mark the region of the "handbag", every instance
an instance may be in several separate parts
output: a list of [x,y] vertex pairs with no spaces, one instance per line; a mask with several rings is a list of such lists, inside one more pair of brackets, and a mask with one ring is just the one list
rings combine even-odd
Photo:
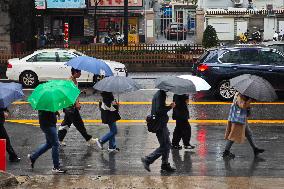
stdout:
[[151,115],[151,114],[147,116],[146,119],[147,127],[149,132],[156,133],[157,133],[157,132],[160,128],[160,124],[161,126],[159,118],[155,115]]

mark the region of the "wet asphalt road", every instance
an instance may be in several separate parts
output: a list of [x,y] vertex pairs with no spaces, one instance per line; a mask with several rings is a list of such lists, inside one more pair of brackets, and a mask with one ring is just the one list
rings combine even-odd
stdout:
[[[284,139],[284,127],[279,123],[270,123],[252,124],[252,129],[254,133],[256,142],[260,147],[267,150],[259,159],[254,159],[252,150],[247,142],[241,145],[235,144],[231,150],[237,155],[234,160],[228,161],[224,161],[221,156],[224,146],[224,142],[223,138],[225,130],[225,123],[230,105],[220,103],[214,97],[198,98],[196,96],[192,98],[197,102],[213,102],[213,104],[199,103],[194,103],[189,105],[190,113],[192,122],[200,119],[200,122],[192,123],[192,144],[196,145],[196,149],[188,151],[183,150],[179,151],[172,151],[170,155],[170,162],[177,167],[177,172],[172,175],[208,176],[253,176],[284,177],[284,165],[280,163],[283,161],[284,153],[283,145]],[[98,151],[92,147],[88,147],[86,143],[75,128],[71,127],[65,140],[68,145],[60,150],[60,158],[62,165],[68,169],[68,174],[73,175],[134,175],[138,176],[149,175],[161,175],[160,170],[160,159],[151,165],[152,172],[148,173],[143,168],[140,161],[141,157],[151,152],[158,146],[156,138],[154,134],[148,133],[144,123],[141,122],[150,111],[150,105],[146,103],[151,101],[152,96],[155,92],[153,85],[153,78],[162,75],[177,75],[185,73],[168,73],[156,74],[143,74],[129,75],[134,78],[146,89],[139,91],[119,96],[120,102],[145,102],[141,104],[122,104],[120,110],[122,118],[127,123],[119,123],[117,140],[122,152],[114,154],[103,151]],[[44,141],[44,137],[39,127],[29,124],[12,123],[21,120],[37,121],[37,112],[32,110],[28,104],[20,105],[18,104],[11,106],[12,116],[6,124],[6,128],[11,137],[13,145],[18,153],[24,159],[19,163],[8,163],[8,172],[18,175],[47,175],[51,174],[52,163],[50,150],[39,158],[33,171],[30,169],[26,155]],[[108,131],[107,126],[96,122],[100,117],[99,110],[97,104],[86,104],[82,106],[81,114],[84,120],[90,120],[86,123],[88,132],[95,137],[101,136]],[[276,104],[259,104],[253,105],[253,115],[251,119],[256,120],[283,120],[283,103]],[[80,100],[83,102],[92,102],[96,101],[100,98],[98,94],[93,94],[90,89],[86,95],[81,95]],[[174,124],[170,122],[169,127],[171,134],[174,128]],[[173,98],[169,93],[168,102]],[[31,91],[24,91],[27,96]],[[210,120],[216,120],[211,123]]]

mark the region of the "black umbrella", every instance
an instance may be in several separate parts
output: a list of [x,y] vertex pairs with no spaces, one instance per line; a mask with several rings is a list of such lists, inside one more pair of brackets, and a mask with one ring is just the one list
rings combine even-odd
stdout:
[[230,81],[230,85],[242,94],[252,98],[259,101],[273,101],[278,98],[277,97],[275,90],[271,84],[266,80],[261,77],[255,75],[245,74],[244,74],[231,79]]
[[114,93],[119,94],[136,91],[142,88],[141,87],[139,84],[138,84],[132,79],[128,77],[120,76],[109,76],[111,77],[107,77],[101,80],[94,85],[94,89],[101,91],[111,92]]
[[196,92],[196,88],[193,82],[189,80],[188,80],[173,76],[164,76],[166,77],[161,77],[155,80],[155,87],[162,90],[167,91],[169,91],[175,94],[181,95],[184,94],[194,93]]

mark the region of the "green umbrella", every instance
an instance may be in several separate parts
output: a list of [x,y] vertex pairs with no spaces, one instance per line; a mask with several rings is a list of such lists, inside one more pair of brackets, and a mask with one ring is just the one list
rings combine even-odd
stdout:
[[70,106],[74,104],[80,93],[80,91],[72,81],[66,80],[53,80],[46,83],[38,85],[28,99],[33,109],[38,110],[42,110],[54,112]]

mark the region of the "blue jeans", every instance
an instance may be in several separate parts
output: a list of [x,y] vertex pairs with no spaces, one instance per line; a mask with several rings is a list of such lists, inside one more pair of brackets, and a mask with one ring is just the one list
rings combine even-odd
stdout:
[[100,140],[102,144],[107,143],[105,142],[109,141],[109,148],[111,149],[115,149],[116,147],[115,135],[117,134],[117,127],[116,122],[115,122],[108,124],[110,129],[110,132],[103,136]]
[[54,167],[55,168],[59,168],[60,163],[59,162],[59,142],[57,132],[57,130],[55,126],[43,126],[39,127],[41,128],[45,135],[46,139],[46,143],[37,148],[37,149],[31,156],[31,160],[36,161],[36,159],[44,153],[51,148],[52,148],[52,156]]

